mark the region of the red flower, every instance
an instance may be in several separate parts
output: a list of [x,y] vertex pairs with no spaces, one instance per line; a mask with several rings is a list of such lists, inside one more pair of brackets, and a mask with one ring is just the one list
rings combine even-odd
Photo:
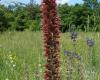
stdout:
[[60,80],[59,71],[59,61],[60,63],[59,58],[59,53],[58,55],[59,49],[59,39],[60,35],[59,37],[60,30],[59,32],[60,22],[59,17],[57,15],[56,4],[56,0],[43,0],[41,7],[42,15],[42,29],[44,37],[44,49],[47,63],[46,64],[45,69],[46,67],[45,72],[45,80]]

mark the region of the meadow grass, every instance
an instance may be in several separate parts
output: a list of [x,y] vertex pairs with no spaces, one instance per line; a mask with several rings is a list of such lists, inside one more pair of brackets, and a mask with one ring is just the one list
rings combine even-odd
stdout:
[[[40,32],[35,32],[25,31],[23,32],[6,32],[2,34],[0,34],[0,80],[43,80],[45,60],[44,56],[43,47],[43,40],[42,33]],[[84,75],[85,76],[89,78],[85,80],[100,80],[100,61],[99,63],[100,57],[100,33],[90,32],[85,33],[83,32],[79,32],[78,35],[76,47],[76,52],[82,56],[82,62],[85,68],[85,70],[83,69],[85,73],[83,73]],[[60,60],[61,68],[60,66],[61,76],[62,80],[66,80],[66,64],[65,59],[66,61],[66,56],[64,54],[64,50],[68,50],[71,51],[73,50],[72,41],[70,40],[69,33],[63,33],[62,35],[61,33],[60,44]],[[93,48],[94,49],[93,52],[94,61],[93,61],[95,69],[94,75],[92,75],[88,72],[91,72],[92,66],[88,67],[87,64],[88,66],[89,56],[88,58],[89,52],[89,51],[88,47],[86,43],[86,38],[89,37],[95,40],[95,44]],[[79,79],[74,79],[77,80]]]

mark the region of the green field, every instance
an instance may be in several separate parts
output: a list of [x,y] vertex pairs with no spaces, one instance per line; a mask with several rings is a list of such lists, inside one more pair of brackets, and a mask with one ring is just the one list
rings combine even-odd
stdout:
[[[27,31],[23,32],[7,32],[0,34],[0,80],[43,80],[45,59],[44,57],[43,46],[43,40],[42,33],[40,32],[32,32]],[[86,33],[82,32],[79,32],[78,35],[76,47],[76,52],[82,56],[82,63],[84,68],[82,68],[84,72],[83,71],[83,75],[85,76],[85,79],[83,80],[100,80],[100,46],[100,33],[96,33],[90,32]],[[67,80],[66,77],[67,76],[66,71],[67,71],[66,66],[66,62],[64,61],[68,58],[64,55],[64,50],[68,50],[71,51],[73,50],[72,41],[70,40],[69,33],[63,33],[65,34],[61,34],[60,43],[61,41],[60,48],[60,59],[61,63],[60,72],[62,80]],[[89,37],[95,40],[95,44],[93,48],[93,62],[91,63],[95,64],[93,66],[89,65],[88,66],[89,59],[90,61],[88,54],[89,56],[89,48],[86,43],[86,38]],[[73,80],[75,76],[78,76],[74,74],[73,75]],[[73,64],[75,65],[77,61],[76,60]],[[92,72],[91,73],[92,67],[94,71]],[[80,80],[77,78],[75,78],[75,80]]]

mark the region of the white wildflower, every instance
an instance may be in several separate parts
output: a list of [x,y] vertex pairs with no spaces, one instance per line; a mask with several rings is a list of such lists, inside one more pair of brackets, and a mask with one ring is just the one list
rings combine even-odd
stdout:
[[13,63],[13,67],[16,67],[15,63],[14,65]]
[[9,80],[7,77],[5,80]]

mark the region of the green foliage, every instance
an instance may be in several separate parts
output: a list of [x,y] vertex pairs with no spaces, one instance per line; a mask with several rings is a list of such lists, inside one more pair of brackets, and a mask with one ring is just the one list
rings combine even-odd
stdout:
[[[57,7],[58,9],[58,13],[61,19],[61,31],[63,32],[68,31],[74,24],[75,29],[79,31],[100,31],[100,2],[96,0],[84,0],[84,3],[82,4],[68,5],[67,3],[65,4],[61,4],[63,5],[59,4]],[[0,31],[11,30],[23,31],[27,29],[34,31],[40,30],[41,13],[40,9],[40,5],[35,4],[33,5],[26,4],[20,3],[17,3],[10,5],[6,7],[5,6],[0,4]]]
[[3,31],[9,28],[10,26],[9,21],[12,19],[8,16],[10,16],[10,12],[5,8],[7,7],[1,6],[0,7],[0,31]]
[[[99,31],[98,27],[97,29],[96,26],[100,26],[100,22],[99,24],[100,20],[100,8],[94,8],[96,9],[89,8],[89,7],[84,4],[86,3],[82,4],[76,4],[72,6],[67,5],[69,4],[58,5],[58,10],[61,20],[61,28],[62,32],[68,31],[74,24],[75,29],[79,31]],[[88,27],[90,28],[87,28]]]
[[40,30],[40,28],[39,21],[35,20],[29,20],[28,22],[27,20],[26,26],[28,26],[28,29],[32,31],[36,31]]
[[35,31],[40,29],[40,14],[39,5],[30,5],[32,6],[28,5],[22,5],[16,4],[14,5],[10,5],[7,7],[2,6],[4,5],[0,5],[0,31],[11,30],[24,31],[25,29],[34,30]]

